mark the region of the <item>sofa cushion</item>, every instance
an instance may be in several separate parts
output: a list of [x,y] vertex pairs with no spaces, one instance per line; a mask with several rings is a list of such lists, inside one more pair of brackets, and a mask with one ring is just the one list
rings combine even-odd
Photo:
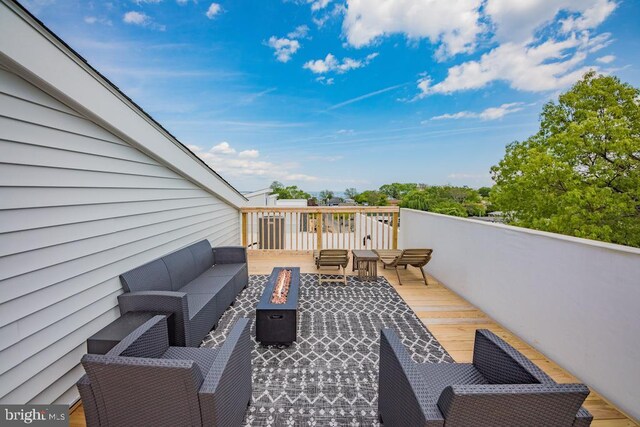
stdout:
[[182,347],[169,347],[165,353],[160,357],[161,359],[182,360],[193,360],[197,365],[205,378],[214,362],[218,352],[218,348],[204,348]]
[[177,291],[190,282],[196,277],[198,277],[193,256],[189,248],[184,248],[162,258],[169,272],[171,279],[172,290]]
[[221,277],[209,277],[201,275],[180,289],[180,292],[184,292],[188,294],[194,293],[195,294],[199,293],[216,294],[226,285],[228,281],[233,278],[225,276]]
[[421,383],[429,388],[429,402],[436,405],[441,393],[447,386],[454,385],[489,384],[479,371],[475,368],[473,364],[453,363],[421,363],[416,365],[425,380]]
[[238,274],[241,270],[247,266],[243,263],[239,263],[237,264],[217,264],[202,273],[202,276],[208,277],[227,276],[234,276]]
[[157,259],[120,275],[120,279],[124,289],[126,292],[145,291],[152,290],[171,291],[171,280],[168,269],[165,264],[161,259]]
[[198,275],[202,273],[211,267],[214,263],[213,251],[211,246],[208,240],[203,240],[189,246],[188,248],[191,252],[194,260],[196,270]]

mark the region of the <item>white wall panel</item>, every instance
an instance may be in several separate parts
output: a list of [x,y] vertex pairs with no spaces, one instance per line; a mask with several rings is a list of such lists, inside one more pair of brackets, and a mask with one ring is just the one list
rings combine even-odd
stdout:
[[141,151],[3,67],[0,71],[0,403],[70,403],[78,397],[74,384],[82,373],[79,361],[85,350],[86,339],[118,316],[117,297],[122,291],[118,274],[204,238],[215,246],[241,243],[237,209],[161,162]]
[[640,302],[640,249],[521,228],[417,211],[401,209],[401,241],[404,248],[425,247],[434,249],[433,258],[425,269],[451,289],[479,308],[594,389],[636,419],[640,418]]

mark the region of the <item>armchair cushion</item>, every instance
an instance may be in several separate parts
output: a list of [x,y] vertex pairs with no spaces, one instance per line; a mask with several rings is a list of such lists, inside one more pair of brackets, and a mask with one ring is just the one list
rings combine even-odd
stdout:
[[488,382],[472,364],[444,363],[424,363],[416,365],[422,377],[422,380],[429,393],[431,401],[435,405],[443,390],[448,386],[454,384],[464,384],[468,385],[479,384],[488,384]]
[[168,347],[165,353],[160,356],[161,359],[186,360],[193,360],[199,368],[201,372],[205,373],[209,372],[214,362],[219,351],[219,348],[204,348],[182,347]]

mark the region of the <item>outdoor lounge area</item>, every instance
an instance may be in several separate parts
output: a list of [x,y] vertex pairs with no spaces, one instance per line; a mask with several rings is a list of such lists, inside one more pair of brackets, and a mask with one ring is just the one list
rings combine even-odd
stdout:
[[[509,427],[514,426],[621,427],[637,425],[640,415],[640,248],[409,208],[389,196],[378,206],[375,198],[338,206],[300,199],[278,207],[269,191],[242,193],[225,178],[227,165],[237,164],[254,178],[295,176],[282,171],[303,158],[279,154],[280,163],[264,162],[257,150],[221,142],[207,151],[179,140],[131,98],[16,0],[0,0],[0,424],[14,416],[10,408],[38,415],[53,408],[70,417],[71,426],[252,425]],[[156,21],[129,13],[129,22],[112,21],[129,29],[151,30]],[[245,132],[252,138],[285,129],[263,120],[263,132]],[[344,167],[369,165],[364,157],[343,156]],[[134,2],[137,8],[165,7],[170,2]],[[215,7],[199,18],[214,29]],[[171,2],[174,8],[205,7],[197,2]],[[331,88],[334,77],[309,82]],[[84,25],[100,24],[98,16],[85,17]],[[352,67],[356,62],[335,60],[337,67]],[[200,88],[195,74],[180,74]],[[271,89],[247,100],[269,96]],[[202,132],[211,138],[209,121]],[[152,72],[145,82],[161,78]],[[283,2],[292,7],[307,2]],[[50,10],[69,6],[59,2]],[[246,121],[232,124],[245,129]]]
[[[380,276],[389,282],[412,311],[401,316],[415,314],[435,341],[419,340],[409,350],[415,354],[422,354],[421,362],[468,363],[472,362],[476,330],[487,329],[516,349],[558,383],[577,383],[577,379],[548,358],[443,285],[435,278],[429,276],[429,286],[425,287],[422,275],[415,269],[401,270],[403,284],[399,286],[395,271],[379,268]],[[329,368],[323,379],[326,398],[305,399],[288,396],[293,402],[277,395],[276,390],[283,392],[296,375],[275,373],[264,375],[262,367],[266,366],[295,369],[307,364],[310,360],[302,360],[299,366],[293,358],[275,363],[262,353],[253,362],[253,400],[247,410],[243,425],[261,424],[284,425],[290,417],[300,423],[315,419],[319,425],[325,425],[330,418],[338,419],[338,425],[344,425],[355,419],[364,425],[377,423],[377,411],[361,414],[363,406],[377,407],[377,372],[369,372],[362,377],[332,376]],[[259,286],[253,293],[256,299],[273,267],[280,265],[299,265],[302,275],[307,275],[306,286],[319,286],[316,280],[317,266],[309,253],[274,253],[249,251],[248,260],[250,281]],[[595,392],[591,391],[583,404],[593,417],[592,426],[631,426],[636,425]],[[242,306],[254,297],[241,296],[219,325],[225,335],[241,316],[252,316]],[[347,352],[334,347],[335,357],[318,356],[317,369],[321,369],[324,362],[328,365],[352,367]],[[71,426],[85,426],[84,407],[80,403],[71,414]],[[333,387],[338,387],[345,392],[357,384],[361,396],[335,398]],[[370,282],[358,280],[356,273],[350,273],[347,288],[376,286]],[[214,330],[209,338],[205,338],[205,347],[215,346],[225,341]],[[318,386],[322,389],[322,383],[304,390],[304,385],[287,389],[318,393]],[[327,290],[346,289],[339,282],[322,284]],[[399,315],[396,304],[390,302],[386,304],[389,314]],[[411,325],[409,329],[401,328],[404,335],[412,336],[417,325]],[[333,310],[322,304],[320,310],[330,317]],[[358,360],[359,364],[376,366],[378,361]],[[311,305],[302,304],[301,319],[305,317],[304,309],[311,310]],[[287,352],[287,348],[276,348],[265,352]],[[306,381],[313,381],[315,375],[308,373]],[[289,412],[289,408],[296,408],[293,417]],[[323,336],[322,330],[315,328],[318,334]],[[296,345],[306,345],[303,340]],[[368,307],[375,311],[376,305]],[[340,334],[335,330],[330,334]]]

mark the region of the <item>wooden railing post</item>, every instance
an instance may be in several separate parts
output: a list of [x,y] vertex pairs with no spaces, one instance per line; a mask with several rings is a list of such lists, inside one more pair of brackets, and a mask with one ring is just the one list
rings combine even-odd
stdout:
[[241,216],[242,240],[242,246],[246,248],[248,246],[247,225],[247,213],[242,211]]
[[316,225],[317,229],[317,250],[321,250],[322,248],[322,236],[323,236],[322,232],[323,224],[322,213],[319,211],[316,213],[317,217]]
[[398,212],[393,212],[392,223],[393,236],[392,245],[392,249],[397,249],[398,247],[398,234],[399,216]]

